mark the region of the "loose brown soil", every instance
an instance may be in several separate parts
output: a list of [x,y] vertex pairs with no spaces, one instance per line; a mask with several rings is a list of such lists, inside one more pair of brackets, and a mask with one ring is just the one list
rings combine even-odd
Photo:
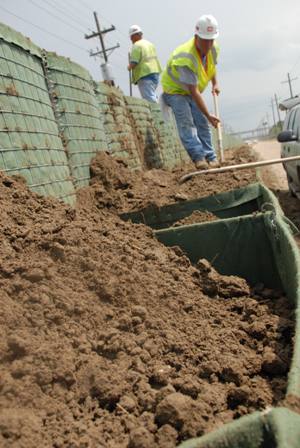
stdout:
[[[139,196],[134,181],[127,188],[122,169],[117,172],[97,173],[102,179],[81,192],[77,210],[29,192],[23,183],[0,174],[0,280],[1,290],[0,321],[0,447],[84,447],[127,448],[174,447],[183,440],[206,433],[225,423],[255,410],[278,404],[284,397],[291,353],[291,339],[293,331],[293,311],[280,292],[267,289],[261,284],[251,290],[242,278],[221,276],[203,259],[194,267],[179,248],[167,248],[158,242],[149,228],[120,220],[115,211],[133,208],[146,201],[146,187]],[[170,192],[164,196],[164,201],[179,192],[195,198],[203,187],[202,196],[226,187],[196,180],[175,192],[168,186],[162,187],[151,180],[147,187],[154,198],[165,188]],[[165,173],[171,180],[177,175]],[[128,197],[128,191],[133,191],[134,197]]]
[[[246,170],[234,173],[206,174],[202,176],[197,176],[180,186],[178,181],[180,177],[190,171],[195,171],[195,167],[190,165],[170,171],[161,169],[154,169],[147,171],[133,172],[128,169],[123,159],[115,159],[101,151],[93,161],[91,167],[91,186],[88,190],[89,202],[91,201],[91,193],[98,208],[108,208],[120,212],[127,212],[143,208],[149,205],[154,204],[159,207],[173,202],[199,198],[241,187],[256,181],[256,175],[254,170]],[[239,150],[231,151],[226,151],[226,164],[243,163],[254,158],[249,153],[249,148],[242,146]],[[86,203],[85,188],[80,194],[80,202]]]

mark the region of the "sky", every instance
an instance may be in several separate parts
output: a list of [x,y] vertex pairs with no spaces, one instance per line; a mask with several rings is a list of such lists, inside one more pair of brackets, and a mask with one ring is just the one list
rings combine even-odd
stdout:
[[[218,41],[220,48],[220,56],[218,66],[218,79],[221,90],[219,101],[220,116],[224,125],[236,132],[258,128],[266,120],[271,127],[274,121],[271,103],[275,104],[275,93],[280,101],[290,97],[289,85],[286,81],[288,72],[292,81],[292,91],[294,95],[300,94],[300,37],[299,28],[300,6],[299,0],[254,0],[250,2],[241,0],[212,0],[204,2],[192,0],[109,0],[0,0],[0,21],[29,37],[36,44],[45,49],[67,57],[85,67],[95,80],[102,80],[100,65],[103,61],[98,57],[90,57],[90,50],[96,51],[100,49],[99,39],[95,38],[87,40],[84,35],[96,31],[93,12],[97,12],[101,29],[114,25],[117,30],[104,34],[105,47],[111,47],[119,43],[120,47],[112,52],[109,58],[117,84],[125,94],[129,95],[129,78],[127,69],[128,53],[131,45],[128,35],[128,29],[133,24],[140,25],[144,33],[144,37],[155,45],[161,63],[164,67],[171,52],[178,46],[193,37],[196,20],[203,14],[213,14],[219,23],[220,34]],[[203,95],[210,110],[214,112],[210,86]],[[139,96],[138,90],[134,85],[133,96]],[[276,107],[273,108],[276,121],[278,116]]]

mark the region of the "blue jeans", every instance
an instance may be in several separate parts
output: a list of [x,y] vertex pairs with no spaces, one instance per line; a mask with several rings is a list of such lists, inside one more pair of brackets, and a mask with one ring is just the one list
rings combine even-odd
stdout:
[[164,100],[168,106],[172,108],[175,117],[180,138],[185,148],[193,162],[196,162],[202,160],[212,161],[216,160],[216,154],[212,144],[211,132],[208,120],[199,109],[190,95],[167,94],[163,93]]
[[[148,78],[147,76],[139,79],[137,83],[141,95],[143,99],[148,100],[146,101],[157,103],[158,99],[156,94],[156,90],[159,82],[159,77],[158,73],[156,74],[151,74]],[[158,76],[153,76],[156,75]]]

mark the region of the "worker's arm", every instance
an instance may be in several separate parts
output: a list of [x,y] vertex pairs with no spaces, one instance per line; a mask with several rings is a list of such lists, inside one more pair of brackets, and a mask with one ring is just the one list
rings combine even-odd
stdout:
[[137,46],[138,45],[133,45],[130,56],[130,61],[128,66],[128,70],[133,70],[141,61],[142,55],[142,51],[141,47]]
[[215,116],[210,114],[208,110],[200,92],[197,86],[188,84],[187,87],[190,92],[193,99],[200,110],[206,117],[213,127],[217,127],[220,120]]
[[212,94],[215,95],[219,95],[220,91],[220,90],[217,80],[216,76],[215,74],[211,80],[212,84]]

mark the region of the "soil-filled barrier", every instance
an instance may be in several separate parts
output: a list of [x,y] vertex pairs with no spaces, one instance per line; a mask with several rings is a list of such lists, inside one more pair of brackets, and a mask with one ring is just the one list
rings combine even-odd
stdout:
[[125,220],[130,220],[134,223],[142,223],[155,229],[159,229],[168,228],[178,221],[186,218],[196,211],[210,212],[220,219],[234,217],[251,214],[260,211],[276,210],[276,213],[283,215],[282,211],[276,198],[272,192],[261,183],[253,183],[248,186],[217,194],[198,199],[174,203],[163,207],[159,207],[154,204],[134,212],[121,214],[121,218]]
[[25,37],[0,23],[0,97],[1,101],[0,112],[0,169],[11,175],[22,175],[26,180],[29,186],[34,192],[44,195],[54,196],[68,203],[74,203],[75,197],[75,191],[71,180],[67,157],[61,139],[53,111],[43,70],[41,49],[36,46]]
[[[286,400],[287,406],[299,411],[300,391],[300,324],[299,315],[300,293],[300,261],[298,249],[292,237],[290,229],[279,213],[265,212],[254,215],[232,218],[201,224],[195,224],[178,228],[160,230],[156,232],[156,237],[167,246],[179,246],[188,256],[193,263],[204,257],[222,274],[236,275],[246,278],[250,284],[257,284],[262,283],[270,288],[282,288],[289,299],[295,305],[295,335],[292,361],[288,377],[287,396]],[[243,418],[201,438],[183,443],[182,448],[196,448],[211,447],[226,448],[230,447],[257,448],[269,446],[283,448],[299,446],[300,434],[300,416],[290,410],[282,408],[274,409],[270,408],[263,412],[259,412]]]
[[[20,33],[0,23],[0,95],[1,99],[0,132],[0,169],[11,175],[22,175],[33,191],[45,196],[53,196],[71,205],[75,204],[75,189],[88,185],[90,178],[89,166],[92,158],[99,152],[107,151],[117,158],[125,158],[130,169],[171,168],[190,160],[180,141],[174,120],[165,123],[159,106],[138,98],[126,97],[121,90],[94,81],[87,70],[68,59],[41,49]],[[241,142],[237,139],[228,137],[226,147],[238,146]]]
[[58,56],[54,53],[45,52],[44,55],[48,86],[52,103],[59,129],[65,151],[67,155],[72,178],[76,189],[89,184],[90,174],[89,169],[91,160],[96,154],[99,151],[107,150],[106,136],[97,101],[94,93],[93,82],[89,72],[79,65],[64,57]]
[[141,169],[142,165],[141,156],[141,150],[133,119],[126,103],[126,98],[120,90],[116,88],[108,86],[103,83],[94,83],[94,89],[98,106],[105,131],[108,149],[111,155],[115,157],[125,159],[130,169]]

